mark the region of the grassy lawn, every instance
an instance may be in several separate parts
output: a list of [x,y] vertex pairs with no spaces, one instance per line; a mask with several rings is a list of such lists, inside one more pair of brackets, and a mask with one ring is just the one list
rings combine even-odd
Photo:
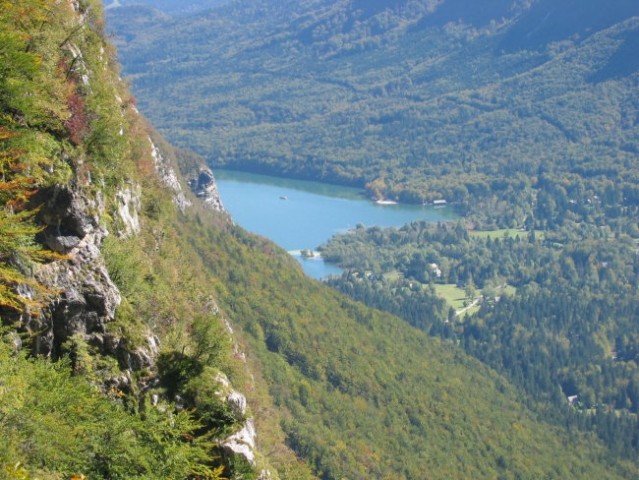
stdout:
[[500,289],[503,293],[504,294],[511,296],[514,296],[516,292],[517,288],[510,285],[506,285],[506,286],[501,289]]
[[465,291],[454,284],[434,284],[437,295],[444,299],[450,305],[456,310],[464,308]]
[[[463,311],[459,316],[460,321],[467,315],[471,315],[475,313],[479,310],[480,306],[478,305],[473,306],[465,310],[464,301],[465,297],[465,293],[464,289],[459,287],[454,284],[434,284],[435,290],[438,296],[442,298],[458,312],[463,309]],[[514,295],[516,292],[516,288],[510,285],[506,285],[497,289],[500,294]],[[480,296],[481,292],[478,290],[476,294]]]
[[383,275],[384,280],[385,280],[390,282],[399,280],[401,276],[399,272],[397,270],[393,270],[385,273]]

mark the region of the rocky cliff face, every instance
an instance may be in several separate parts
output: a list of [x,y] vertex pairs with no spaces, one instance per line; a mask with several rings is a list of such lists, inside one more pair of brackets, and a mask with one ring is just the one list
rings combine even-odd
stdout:
[[[188,291],[179,279],[190,276],[189,265],[164,254],[163,245],[170,245],[168,230],[177,236],[175,224],[184,219],[197,200],[179,174],[172,149],[157,137],[147,136],[150,128],[131,102],[122,100],[129,95],[118,76],[100,29],[98,3],[56,2],[55,13],[45,19],[41,30],[50,29],[56,41],[43,42],[43,52],[60,57],[50,62],[56,75],[39,100],[60,114],[46,135],[30,127],[19,115],[12,113],[20,121],[8,124],[26,138],[48,135],[45,152],[51,165],[40,178],[37,193],[27,195],[39,231],[33,242],[52,252],[43,263],[17,266],[35,281],[18,286],[20,296],[36,300],[20,311],[2,307],[0,315],[1,324],[16,327],[10,339],[16,349],[29,348],[32,354],[56,360],[69,354],[76,369],[78,351],[102,360],[87,360],[100,374],[86,376],[104,392],[114,392],[142,409],[152,405],[180,412],[181,395],[168,393],[158,362],[163,352],[175,347],[165,345],[167,332],[188,335],[195,317],[206,308],[206,301]],[[248,465],[256,466],[255,446],[256,438],[253,420],[249,418],[229,434],[227,426],[216,440],[228,463],[222,465],[227,476],[233,473],[234,456],[242,456]],[[168,312],[153,305],[144,311],[130,297],[143,285],[167,284],[165,273],[170,272],[176,279],[160,301],[179,295],[189,313],[178,307]],[[197,179],[196,194],[207,208],[218,212],[223,210],[212,173],[205,168]],[[224,392],[219,398],[236,417],[244,420],[248,416],[245,396],[233,389],[227,377],[220,373]],[[139,253],[138,259],[120,257],[120,271],[113,269],[113,250],[107,244],[137,245],[127,251]],[[0,141],[15,136],[6,127],[0,114]],[[183,359],[194,348],[187,338],[180,347]],[[152,238],[156,245],[148,256],[141,244]],[[179,371],[182,377],[198,376],[190,371]],[[131,279],[128,284],[121,279],[122,272]],[[5,150],[4,142],[0,147],[0,161]],[[46,97],[51,91],[60,97]],[[178,376],[176,383],[187,382]],[[145,268],[145,276],[137,272]]]
[[220,197],[212,170],[207,167],[201,167],[200,171],[196,178],[190,179],[188,182],[191,189],[195,194],[203,203],[206,206],[214,211],[223,212],[224,208]]
[[[108,232],[99,219],[104,211],[104,198],[98,193],[91,197],[73,185],[56,185],[39,193],[44,202],[37,217],[44,228],[39,237],[52,250],[67,257],[64,259],[37,266],[34,273],[36,278],[52,292],[52,296],[41,312],[34,314],[28,312],[20,315],[21,328],[36,336],[35,353],[56,357],[59,353],[62,344],[74,335],[80,335],[90,343],[102,343],[105,330],[105,325],[114,318],[116,309],[121,300],[120,292],[110,278],[99,248]],[[23,293],[27,296],[32,294],[28,288]]]
[[[122,299],[121,293],[109,275],[101,249],[103,241],[110,233],[105,226],[106,200],[100,191],[84,189],[74,185],[57,185],[39,193],[44,203],[37,217],[44,228],[40,236],[42,241],[52,250],[66,257],[37,267],[35,277],[54,293],[39,314],[25,314],[20,317],[22,329],[36,336],[34,353],[54,358],[59,357],[65,343],[72,339],[80,339],[104,355],[113,355],[123,368],[121,374],[108,380],[109,386],[124,390],[131,390],[133,372],[148,369],[153,371],[161,347],[159,338],[149,331],[145,333],[145,342],[132,348],[128,347],[126,341],[108,331],[107,324],[113,320]],[[256,432],[253,419],[247,416],[247,399],[233,388],[225,375],[221,373],[217,381],[221,387],[220,397],[239,417],[247,419],[238,429],[220,442],[221,449],[228,455],[241,455],[251,465],[256,466]],[[140,213],[142,192],[139,184],[126,184],[118,189],[112,202],[111,222],[118,237],[125,238],[136,237],[141,231]],[[179,178],[166,156],[151,142],[152,155],[155,161],[157,175],[171,193],[176,207],[183,212],[193,204],[181,188]],[[198,196],[207,207],[217,211],[223,211],[212,173],[209,169],[201,171],[195,186]],[[158,384],[157,379],[146,378],[143,390]],[[227,323],[227,331],[232,337],[233,331]],[[23,295],[31,295],[27,288]],[[241,355],[235,345],[236,354]]]
[[170,162],[155,144],[151,138],[148,139],[151,147],[151,151],[156,171],[161,180],[173,193],[173,200],[180,211],[184,212],[192,203],[185,195],[175,169]]

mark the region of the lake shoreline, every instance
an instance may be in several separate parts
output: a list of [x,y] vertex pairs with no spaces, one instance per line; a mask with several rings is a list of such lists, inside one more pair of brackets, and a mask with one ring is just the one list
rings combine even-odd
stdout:
[[453,207],[453,205],[446,200],[442,199],[437,199],[430,202],[403,202],[386,198],[380,198],[373,193],[367,190],[365,185],[358,182],[348,182],[330,181],[330,179],[318,179],[303,175],[288,175],[281,172],[267,169],[249,169],[221,167],[210,166],[216,179],[219,171],[224,176],[226,172],[231,175],[236,174],[244,174],[264,177],[284,182],[288,181],[305,182],[312,184],[323,185],[327,187],[343,188],[355,190],[362,199],[366,199],[379,206],[391,206],[398,205],[434,207]]
[[215,174],[218,187],[223,204],[235,222],[247,230],[270,239],[296,258],[309,276],[320,279],[331,275],[340,274],[341,268],[324,261],[317,247],[325,243],[334,235],[347,232],[360,226],[400,227],[408,223],[421,220],[430,222],[449,221],[456,219],[455,213],[448,208],[440,209],[431,206],[399,204],[379,205],[362,195],[362,191],[356,188],[330,185],[306,180],[296,180],[228,170],[218,170]]

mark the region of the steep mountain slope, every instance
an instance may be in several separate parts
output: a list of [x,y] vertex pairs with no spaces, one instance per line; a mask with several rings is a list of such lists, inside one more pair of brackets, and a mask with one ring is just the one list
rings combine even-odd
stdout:
[[[599,186],[606,178],[630,184],[638,179],[631,166],[638,152],[638,66],[633,50],[639,36],[639,6],[634,1],[507,1],[473,2],[467,0],[380,2],[321,1],[291,2],[261,2],[246,0],[188,18],[169,19],[142,30],[129,30],[127,9],[113,9],[110,23],[120,37],[121,58],[142,100],[142,108],[174,142],[194,148],[214,165],[366,185],[373,195],[398,197],[405,201],[423,201],[444,197],[468,208],[487,197],[486,185],[496,178],[510,186],[514,178],[535,189],[534,175],[548,171],[564,179],[576,172]],[[521,223],[532,207],[527,194],[516,199],[526,211],[511,223]]]
[[[119,79],[113,48],[105,42],[100,2],[49,1],[0,2],[0,239],[0,384],[0,477],[13,479],[60,478],[257,478],[261,469],[271,469],[256,453],[253,422],[244,397],[233,389],[228,377],[241,384],[249,377],[244,364],[233,359],[236,351],[208,287],[213,281],[179,233],[179,217],[197,208],[176,174],[169,148],[158,139],[139,114],[124,83]],[[298,462],[285,447],[279,456],[294,467]],[[208,222],[222,226],[229,220],[219,214]],[[195,268],[188,276],[182,269],[185,263]]]
[[[220,241],[201,244],[200,249],[215,270],[227,272],[220,297],[232,321],[246,332],[246,344],[258,362],[277,404],[286,411],[283,422],[289,445],[312,465],[321,478],[407,478],[541,478],[545,476],[610,477],[625,463],[617,460],[600,469],[595,463],[585,470],[573,463],[575,454],[582,460],[606,457],[604,451],[583,455],[592,448],[580,443],[578,433],[567,434],[547,424],[540,429],[539,419],[522,407],[517,393],[504,380],[465,355],[451,344],[434,340],[390,316],[373,311],[347,300],[317,283],[305,281],[301,272],[283,267],[289,261],[267,243],[241,236],[241,243],[224,244]],[[239,252],[250,250],[255,261],[247,265]],[[220,247],[229,252],[230,263],[219,254]]]
[[[638,474],[636,465],[611,461],[604,447],[593,439],[549,426],[529,411],[504,379],[463,354],[456,346],[432,340],[395,317],[370,310],[305,277],[294,259],[266,240],[249,235],[231,223],[215,201],[200,202],[185,188],[171,148],[156,136],[140,116],[114,65],[114,52],[105,40],[99,2],[19,1],[0,1],[0,155],[1,167],[0,316],[4,330],[0,350],[0,469],[7,478],[201,479],[420,478],[629,478]],[[181,167],[203,194],[214,194],[211,175],[193,155],[181,154]],[[248,404],[232,384],[248,393]]]

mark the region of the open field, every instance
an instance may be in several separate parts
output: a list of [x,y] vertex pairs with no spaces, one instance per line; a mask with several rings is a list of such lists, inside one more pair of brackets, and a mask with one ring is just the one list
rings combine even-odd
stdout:
[[465,293],[463,289],[454,284],[435,284],[434,286],[438,296],[444,299],[450,305],[456,310],[459,310],[465,307],[464,303],[465,297]]
[[[461,320],[467,315],[471,315],[477,312],[480,308],[478,304],[468,307],[464,306],[465,294],[465,290],[454,284],[436,284],[434,285],[437,295],[445,300],[450,306],[454,308]],[[516,288],[510,285],[505,285],[497,289],[499,295],[505,294],[511,296],[516,293]],[[479,289],[476,293],[476,298],[483,294]]]

